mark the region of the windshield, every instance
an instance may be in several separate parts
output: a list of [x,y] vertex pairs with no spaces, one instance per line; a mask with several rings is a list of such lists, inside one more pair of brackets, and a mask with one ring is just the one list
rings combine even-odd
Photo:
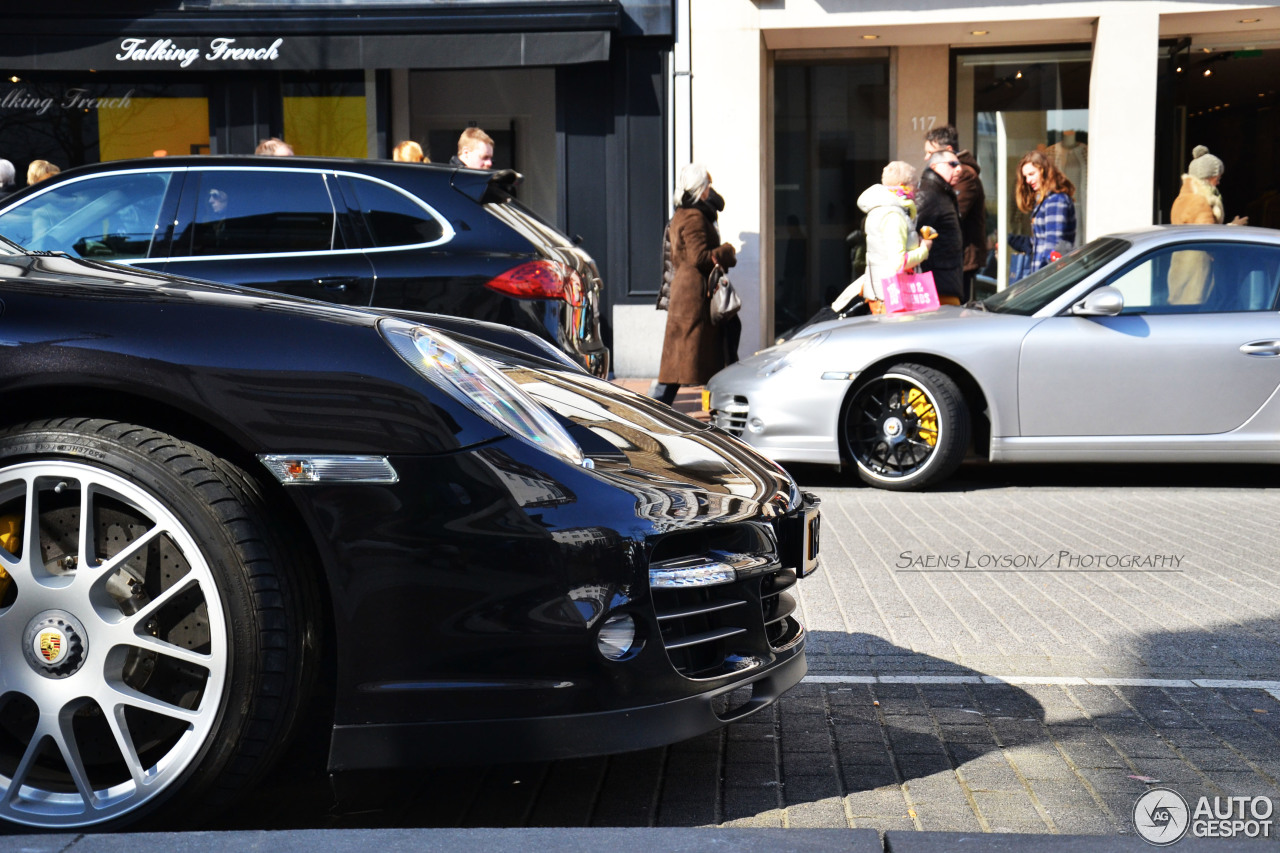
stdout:
[[1118,238],[1103,237],[1073,250],[1059,260],[1050,264],[983,301],[982,306],[991,312],[1031,315],[1042,308],[1127,250],[1131,244]]

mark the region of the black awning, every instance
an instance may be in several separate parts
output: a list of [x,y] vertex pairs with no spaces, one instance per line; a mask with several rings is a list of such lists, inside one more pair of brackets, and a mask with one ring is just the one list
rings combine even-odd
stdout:
[[95,37],[46,35],[0,41],[0,70],[21,71],[82,70],[136,72],[177,71],[318,70],[408,68],[491,68],[564,65],[608,61],[612,34],[610,30],[578,31],[326,35],[180,36],[134,34]]

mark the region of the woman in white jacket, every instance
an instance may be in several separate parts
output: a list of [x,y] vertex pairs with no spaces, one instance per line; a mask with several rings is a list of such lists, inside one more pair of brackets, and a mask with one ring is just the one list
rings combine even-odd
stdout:
[[916,207],[913,199],[917,176],[915,168],[904,161],[892,161],[884,168],[880,184],[872,185],[860,195],[857,204],[867,215],[865,225],[867,270],[831,307],[838,313],[845,309],[854,296],[861,293],[873,313],[884,313],[882,281],[902,271],[912,269],[927,258],[932,241],[920,237],[915,227]]

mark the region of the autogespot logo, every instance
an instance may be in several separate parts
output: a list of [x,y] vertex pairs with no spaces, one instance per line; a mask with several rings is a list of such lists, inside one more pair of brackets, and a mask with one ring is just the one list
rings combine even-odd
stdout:
[[1186,801],[1175,791],[1165,788],[1153,788],[1139,797],[1135,803],[1133,813],[1133,823],[1140,836],[1152,845],[1163,846],[1174,844],[1185,836],[1189,827],[1189,808]]

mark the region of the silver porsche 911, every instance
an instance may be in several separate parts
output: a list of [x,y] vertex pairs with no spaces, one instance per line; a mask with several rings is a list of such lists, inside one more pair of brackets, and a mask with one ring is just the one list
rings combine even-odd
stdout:
[[953,473],[970,447],[993,462],[1280,462],[1280,311],[1280,231],[1253,227],[1165,226],[1099,238],[983,302],[914,314],[849,318],[819,323],[716,374],[708,384],[712,421],[777,461],[854,465],[865,482],[884,489],[919,490]]

